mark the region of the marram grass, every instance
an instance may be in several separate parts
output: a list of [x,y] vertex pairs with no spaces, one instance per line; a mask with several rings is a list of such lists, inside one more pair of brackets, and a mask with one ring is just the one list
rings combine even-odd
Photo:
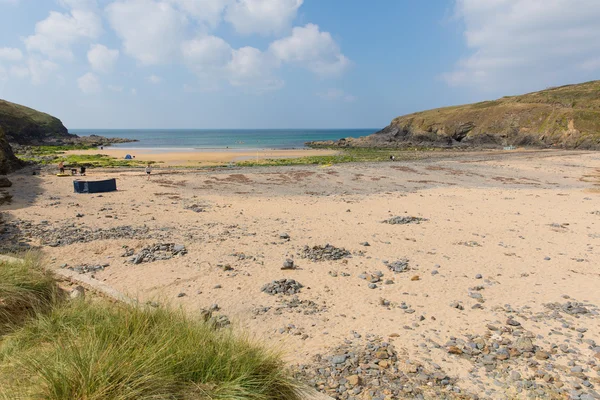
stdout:
[[55,304],[52,309],[38,312],[19,328],[0,337],[0,399],[100,400],[167,399],[295,400],[301,398],[303,388],[291,376],[278,353],[257,344],[228,330],[216,330],[202,321],[189,318],[181,311],[140,308],[99,301],[77,300]]

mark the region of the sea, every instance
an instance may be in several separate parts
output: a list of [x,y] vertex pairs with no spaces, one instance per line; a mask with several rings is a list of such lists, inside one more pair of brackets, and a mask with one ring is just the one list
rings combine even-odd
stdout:
[[241,130],[221,129],[70,129],[69,132],[81,136],[98,135],[110,138],[125,138],[137,140],[136,142],[116,144],[111,147],[127,149],[202,150],[233,149],[293,149],[306,148],[305,143],[310,141],[333,140],[350,137],[357,137],[369,135],[380,130],[376,128],[371,129],[245,129]]

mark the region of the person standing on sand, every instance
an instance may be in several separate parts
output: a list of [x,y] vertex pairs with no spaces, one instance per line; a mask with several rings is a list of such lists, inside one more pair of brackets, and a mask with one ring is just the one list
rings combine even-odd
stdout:
[[62,161],[60,161],[58,165],[58,167],[61,175],[62,174],[65,172],[64,162]]
[[145,170],[149,181],[151,172],[152,167],[151,169],[151,165],[152,164],[148,163],[146,168]]

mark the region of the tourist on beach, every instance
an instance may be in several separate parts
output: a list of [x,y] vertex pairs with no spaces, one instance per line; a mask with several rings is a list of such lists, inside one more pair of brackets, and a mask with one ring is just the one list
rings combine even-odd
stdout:
[[151,165],[152,164],[148,163],[146,168],[145,170],[149,181],[150,178],[151,170]]
[[60,161],[58,165],[58,167],[61,175],[62,174],[65,172],[64,162],[62,161]]

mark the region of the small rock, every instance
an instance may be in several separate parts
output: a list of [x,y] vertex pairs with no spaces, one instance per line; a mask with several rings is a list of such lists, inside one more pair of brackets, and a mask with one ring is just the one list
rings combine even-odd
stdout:
[[293,260],[288,258],[288,259],[285,260],[281,269],[284,270],[291,270],[295,268]]
[[79,285],[72,289],[69,295],[70,299],[74,300],[75,299],[83,299],[85,296],[85,290],[83,286]]

